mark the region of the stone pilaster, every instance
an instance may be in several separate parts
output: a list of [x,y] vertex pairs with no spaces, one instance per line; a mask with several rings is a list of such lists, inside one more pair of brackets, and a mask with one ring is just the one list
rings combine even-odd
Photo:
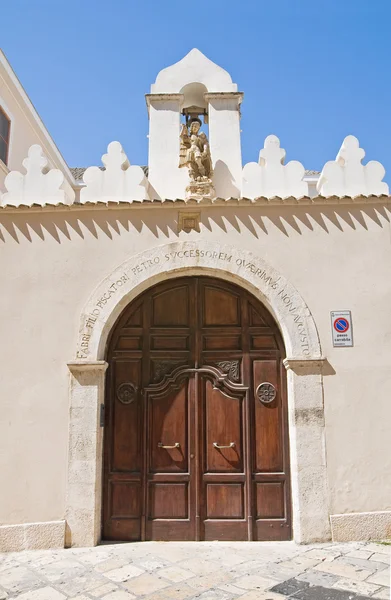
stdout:
[[329,518],[329,496],[325,444],[323,388],[322,373],[325,360],[314,359],[300,360],[288,358],[283,361],[288,373],[288,400],[291,471],[291,479],[294,540],[299,543],[308,543],[326,541],[331,538]]
[[102,452],[103,430],[100,426],[100,406],[104,401],[104,382],[105,374],[108,364],[104,361],[75,361],[68,364],[71,379],[70,394],[68,476],[66,510],[66,546],[93,546],[97,544],[100,538],[102,471]]

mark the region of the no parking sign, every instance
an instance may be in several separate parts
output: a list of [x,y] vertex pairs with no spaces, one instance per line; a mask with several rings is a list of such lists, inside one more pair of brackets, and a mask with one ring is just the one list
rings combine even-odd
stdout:
[[331,323],[332,327],[333,347],[353,347],[353,339],[352,324],[351,311],[331,311]]

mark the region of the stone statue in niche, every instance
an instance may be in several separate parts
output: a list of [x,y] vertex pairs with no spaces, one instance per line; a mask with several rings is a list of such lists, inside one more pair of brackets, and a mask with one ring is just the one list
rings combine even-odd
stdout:
[[187,198],[200,199],[207,197],[212,198],[215,194],[212,181],[213,170],[209,144],[206,134],[200,130],[202,124],[200,119],[192,117],[189,125],[183,124],[180,135],[180,147],[179,168],[187,167],[189,172],[190,182],[186,189]]

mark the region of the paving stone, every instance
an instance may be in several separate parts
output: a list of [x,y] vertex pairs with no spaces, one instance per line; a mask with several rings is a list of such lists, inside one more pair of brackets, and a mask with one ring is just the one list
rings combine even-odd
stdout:
[[92,553],[85,553],[78,555],[76,555],[78,560],[84,564],[89,565],[95,565],[103,562],[110,559],[110,554],[107,552],[96,552]]
[[299,591],[304,590],[310,587],[308,582],[303,581],[293,578],[288,580],[278,584],[273,587],[271,587],[271,591],[278,593],[282,595],[289,596]]
[[[23,595],[52,588],[55,592],[49,600],[63,599],[72,600],[119,600],[132,598],[141,600],[217,600],[227,597],[231,600],[276,600],[284,598],[311,600],[345,600],[347,592],[353,600],[373,599],[388,600],[389,571],[388,567],[389,547],[373,543],[296,545],[292,542],[264,543],[204,542],[200,543],[174,542],[149,542],[141,543],[106,544],[96,548],[89,548],[48,551],[25,551],[21,553],[0,554],[0,600],[8,593],[6,600],[24,600]],[[52,586],[46,578],[46,574],[55,579]],[[34,595],[33,599],[46,600],[45,596]],[[6,586],[1,586],[5,577]]]
[[171,567],[167,567],[158,571],[158,575],[173,582],[180,582],[194,577],[196,575],[192,572],[182,568],[177,565]]
[[42,566],[37,570],[37,574],[46,578],[51,582],[55,582],[68,579],[72,577],[80,576],[86,572],[86,568],[78,562],[72,559],[64,559]]
[[143,574],[138,576],[131,579],[128,583],[124,583],[123,586],[130,592],[136,595],[143,595],[155,592],[169,586],[168,582],[153,575],[148,573]]
[[[89,590],[89,595],[95,598],[99,598],[111,592],[115,591],[119,588],[116,584],[112,583],[106,583],[108,584],[101,585],[93,590]],[[100,582],[101,584],[101,580],[99,580]]]
[[372,551],[364,550],[355,550],[346,554],[346,557],[368,560],[373,553]]
[[240,564],[242,564],[248,560],[248,558],[239,555],[226,553],[221,556],[219,554],[218,559],[218,563],[223,566],[226,567],[236,566]]
[[132,600],[136,598],[137,597],[130,593],[123,590],[119,590],[110,593],[104,596],[103,595],[103,600]]
[[369,560],[372,561],[378,562],[382,562],[388,565],[390,565],[390,555],[387,554],[373,553],[370,558]]
[[297,576],[297,580],[306,582],[312,585],[327,587],[332,587],[340,578],[339,576],[324,572],[311,570]]
[[230,596],[226,593],[222,591],[218,590],[210,590],[201,594],[201,595],[197,596],[197,600],[229,600]]
[[15,568],[1,573],[0,584],[10,594],[20,594],[23,592],[33,590],[44,585],[41,579],[30,570],[22,566],[19,566]]
[[346,579],[352,579],[360,581],[365,580],[370,574],[369,570],[360,568],[360,567],[343,562],[343,559],[337,559],[332,562],[323,562],[318,565],[314,568],[315,572],[317,570],[330,573]]
[[390,589],[389,587],[385,587],[380,589],[371,597],[374,598],[382,600],[390,600],[391,596],[390,593]]
[[190,551],[186,548],[179,548],[176,546],[170,547],[170,543],[160,543],[158,547],[154,548],[154,554],[157,556],[161,556],[161,558],[166,559],[173,563],[181,562],[187,559],[192,559],[195,555],[194,551]]
[[94,570],[99,573],[105,573],[112,570],[119,568],[128,564],[129,564],[129,560],[128,559],[120,558],[112,558],[105,561],[101,562],[94,567]]
[[365,569],[371,571],[378,570],[382,570],[388,566],[383,562],[378,562],[370,560],[365,560],[358,558],[353,558],[346,555],[341,559],[344,563],[356,566],[362,569]]
[[132,565],[126,565],[119,568],[108,571],[104,573],[104,576],[111,580],[115,582],[125,582],[132,578],[135,578],[145,572],[141,569]]
[[215,587],[222,583],[226,583],[232,580],[232,578],[229,573],[225,572],[224,570],[220,570],[215,573],[209,573],[205,575],[199,575],[188,580],[187,583],[189,586],[196,590],[207,590]]
[[234,576],[238,576],[242,574],[250,574],[255,571],[264,571],[267,567],[269,563],[264,561],[256,560],[248,560],[244,562],[233,566],[228,568],[229,572]]
[[380,543],[370,542],[364,546],[364,549],[368,551],[373,551],[371,552],[386,554],[390,557],[391,549],[391,543],[389,544],[384,544]]
[[220,584],[216,587],[221,590],[237,596],[238,595],[242,596],[243,594],[243,588],[240,588],[230,583],[223,583],[225,584]]
[[56,582],[56,588],[61,592],[69,596],[74,596],[78,594],[82,594],[84,592],[89,592],[95,589],[101,585],[102,581],[89,575],[87,576],[77,577],[68,579],[68,580]]
[[291,570],[292,572],[290,576],[294,576],[297,574],[315,566],[321,562],[321,560],[316,558],[308,557],[306,555],[302,555],[289,560],[283,561],[279,563],[279,566],[284,567]]
[[281,600],[286,599],[286,596],[283,596],[279,594],[270,592],[269,591],[265,592],[261,592],[253,591],[254,592],[249,592],[240,597],[238,600]]
[[275,585],[275,580],[265,577],[258,575],[249,575],[233,581],[233,585],[246,590],[259,590],[263,591],[268,589]]
[[181,562],[179,565],[182,569],[188,570],[198,575],[203,575],[207,573],[213,573],[218,572],[220,568],[218,563],[213,561],[197,558],[193,558]]
[[304,554],[305,558],[306,557],[322,560],[320,561],[331,561],[340,556],[341,556],[341,552],[336,550],[332,550],[327,548],[323,548],[319,549],[317,548],[309,551]]
[[29,591],[22,594],[18,596],[18,600],[62,600],[66,598],[66,596],[56,590],[52,587],[45,587],[33,591]]
[[[171,600],[183,600],[194,597],[194,589],[190,587],[184,582],[172,586],[164,589],[159,592],[160,596],[159,600],[161,598]],[[150,600],[150,596],[148,596],[148,600]]]
[[366,595],[371,596],[381,588],[378,585],[372,584],[365,581],[358,581],[345,579],[341,579],[336,582],[333,587],[344,590],[353,591],[361,595]]
[[17,560],[13,558],[8,558],[1,560],[0,561],[0,572],[7,570],[9,570],[17,567],[20,566]]
[[[316,586],[298,591],[289,598],[297,600],[357,600],[358,597],[352,592],[317,586]],[[369,600],[369,596],[365,598]]]
[[136,566],[138,566],[144,570],[149,572],[153,572],[168,566],[170,565],[170,563],[166,561],[158,560],[154,558],[147,558],[143,560],[140,560],[140,559],[136,561]]
[[369,577],[368,577],[367,581],[370,583],[377,584],[381,586],[390,586],[390,568],[386,566],[386,569],[377,572]]
[[354,550],[358,550],[364,547],[365,547],[366,550],[368,548],[362,543],[351,542],[347,543],[330,543],[330,545],[325,547],[324,549],[330,549],[330,550],[338,552],[344,555]]

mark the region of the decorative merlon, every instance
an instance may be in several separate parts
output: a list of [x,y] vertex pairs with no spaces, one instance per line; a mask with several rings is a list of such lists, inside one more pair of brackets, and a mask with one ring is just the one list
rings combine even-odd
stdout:
[[64,173],[57,169],[50,169],[48,159],[43,153],[41,146],[35,144],[30,147],[28,151],[28,157],[23,160],[23,165],[26,171],[25,175],[17,171],[10,171],[5,179],[4,184],[7,190],[1,197],[1,205],[9,205],[16,206],[25,205],[30,206],[34,204],[43,206],[49,204],[59,204],[57,203],[69,204],[73,203],[75,198],[75,193],[65,181]]
[[244,198],[254,199],[260,197],[272,198],[275,197],[292,197],[299,198],[308,195],[308,185],[303,179],[305,172],[303,165],[297,161],[290,161],[286,166],[284,163],[286,152],[280,145],[280,141],[278,137],[271,135],[265,139],[264,148],[260,151],[258,164],[254,162],[248,163],[243,167],[242,190],[242,194]]
[[81,190],[80,197],[80,202],[84,203],[92,201],[110,202],[108,201],[126,202],[141,201],[149,199],[148,190],[148,183],[143,170],[140,166],[130,166],[128,159],[122,148],[121,144],[117,141],[113,141],[108,145],[107,154],[102,155],[102,161],[106,170],[102,170],[98,167],[90,167],[84,172],[83,179],[86,186]]
[[389,193],[388,185],[382,181],[385,174],[385,170],[382,164],[376,161],[371,161],[364,165],[361,162],[365,155],[365,151],[359,146],[359,140],[352,135],[348,135],[344,140],[335,160],[327,162],[324,166],[317,184],[317,190],[320,195],[325,196],[334,196],[380,195]]

